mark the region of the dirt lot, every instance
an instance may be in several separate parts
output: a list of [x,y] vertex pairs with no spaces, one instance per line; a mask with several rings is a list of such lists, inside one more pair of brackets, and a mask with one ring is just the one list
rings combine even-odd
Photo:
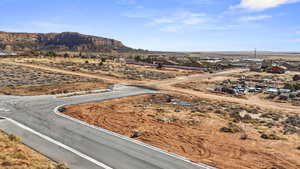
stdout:
[[264,168],[269,169],[273,168],[280,169],[296,169],[300,167],[299,156],[300,158],[300,117],[296,115],[288,115],[268,110],[263,110],[252,106],[242,106],[233,103],[212,101],[183,95],[173,95],[158,94],[156,95],[149,95],[137,96],[95,103],[88,103],[79,105],[67,106],[67,111],[64,113],[73,117],[107,129],[136,139],[171,152],[184,156],[193,161],[203,163],[220,168],[233,169],[249,168],[260,169]]
[[281,87],[287,82],[292,81],[292,77],[296,74],[299,74],[294,72],[289,72],[285,74],[274,74],[262,72],[246,72],[242,73],[238,73],[221,76],[214,77],[190,82],[186,83],[179,83],[174,86],[187,89],[191,89],[197,91],[207,92],[211,91],[208,89],[213,89],[219,84],[226,80],[236,81],[242,78],[246,79],[249,81],[254,81],[252,82],[258,81],[262,81],[265,79],[270,79],[274,80],[275,83],[276,81],[276,86]]
[[61,169],[67,169],[66,165],[60,164],[55,163],[45,157],[22,144],[17,136],[12,135],[8,135],[1,131],[0,132],[0,168],[7,169]]
[[115,61],[109,60],[101,61],[101,59],[91,59],[69,58],[38,58],[40,59],[34,58],[25,58],[21,59],[14,59],[14,61],[21,63],[27,63],[35,65],[39,65],[44,66],[61,69],[77,72],[87,73],[111,78],[136,81],[151,80],[159,80],[173,78],[177,76],[181,76],[190,74],[195,73],[200,73],[197,71],[192,71],[173,69],[169,68],[157,69],[153,67],[146,66],[130,65],[124,63],[120,61]]
[[[238,73],[227,75],[208,78],[175,84],[176,85],[172,85],[179,90],[188,90],[200,92],[213,95],[228,97],[232,97],[246,100],[250,102],[254,101],[263,102],[267,102],[273,105],[283,105],[287,107],[295,107],[300,105],[300,102],[295,93],[295,98],[281,99],[282,95],[280,93],[276,94],[271,94],[267,92],[267,88],[283,89],[286,84],[293,84],[293,75],[300,74],[297,72],[288,72],[284,74],[274,74],[262,72],[245,72],[243,73]],[[231,93],[233,86],[243,86],[254,87],[258,85],[266,85],[265,88],[261,88],[261,90],[256,92],[236,93],[235,94]],[[225,86],[227,92],[223,91]]]
[[229,79],[234,80],[238,78],[232,77],[230,75],[226,75],[224,76],[220,76],[211,78],[203,79],[195,81],[193,81],[185,83],[180,83],[173,85],[176,87],[187,89],[191,89],[197,91],[205,92],[209,92],[215,88],[216,87],[216,83],[223,81],[227,79]]
[[72,75],[68,75],[60,73],[56,73],[49,71],[35,69],[2,63],[0,63],[0,68],[1,66],[0,73],[1,74],[0,81],[0,94],[19,95],[32,95],[51,94],[66,93],[78,91],[82,90],[86,90],[104,88],[108,85],[102,81],[98,79],[88,78]]

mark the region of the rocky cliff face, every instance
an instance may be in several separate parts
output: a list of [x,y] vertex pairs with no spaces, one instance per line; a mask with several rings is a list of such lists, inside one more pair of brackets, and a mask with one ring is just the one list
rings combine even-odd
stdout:
[[38,51],[55,51],[59,52],[64,51],[87,52],[100,52],[112,50],[126,50],[130,49],[122,44],[122,42],[116,40],[105,38],[93,36],[70,32],[41,34],[39,33],[16,33],[0,32],[0,50],[11,51],[29,51],[33,50]]

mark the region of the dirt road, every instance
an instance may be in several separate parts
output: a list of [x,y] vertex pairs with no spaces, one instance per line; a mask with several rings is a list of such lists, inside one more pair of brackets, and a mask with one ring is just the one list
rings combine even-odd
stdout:
[[183,89],[178,87],[174,87],[175,84],[189,82],[199,80],[208,80],[215,77],[226,75],[248,71],[247,69],[233,69],[225,71],[212,74],[207,73],[197,74],[192,75],[188,76],[178,77],[173,79],[169,79],[157,81],[149,81],[139,82],[119,79],[85,73],[76,72],[58,69],[56,68],[52,68],[44,66],[34,65],[22,63],[10,62],[4,62],[6,63],[20,66],[24,66],[39,69],[68,74],[76,75],[84,77],[94,78],[104,80],[110,83],[115,83],[127,85],[131,85],[136,84],[148,86],[163,90],[188,94],[194,95],[196,96],[213,100],[231,102],[255,106],[263,108],[276,110],[285,112],[294,113],[300,114],[300,110],[299,107],[281,103],[273,102],[261,99],[257,97],[250,97],[248,100],[240,98],[236,98],[227,96],[223,96],[214,94],[197,91],[190,89]]
[[188,76],[183,76],[172,79],[168,79],[159,81],[151,82],[147,83],[147,85],[159,88],[166,86],[169,86],[174,85],[180,83],[184,83],[199,80],[206,80],[215,77],[219,76],[226,75],[243,72],[248,71],[247,69],[232,69],[230,70],[224,71],[216,73],[210,74],[211,73],[206,73],[196,74]]

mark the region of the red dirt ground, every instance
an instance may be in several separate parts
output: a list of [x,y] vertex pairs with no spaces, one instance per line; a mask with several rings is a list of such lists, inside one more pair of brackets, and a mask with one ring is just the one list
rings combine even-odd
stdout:
[[[79,105],[67,106],[67,110],[65,114],[92,124],[126,136],[131,136],[134,131],[139,131],[141,135],[137,140],[183,156],[193,161],[203,163],[220,168],[229,169],[296,169],[300,168],[300,151],[295,148],[300,145],[299,139],[299,135],[294,135],[285,140],[265,140],[260,138],[260,134],[252,127],[245,125],[241,125],[248,136],[248,140],[240,140],[242,133],[235,134],[229,133],[223,133],[218,130],[226,125],[227,121],[209,112],[196,114],[186,110],[181,111],[177,113],[170,109],[175,108],[171,104],[168,109],[162,106],[163,102],[149,103],[154,98],[163,100],[164,95],[143,95],[95,103],[88,103]],[[172,122],[164,122],[157,120],[161,114],[178,119]]]

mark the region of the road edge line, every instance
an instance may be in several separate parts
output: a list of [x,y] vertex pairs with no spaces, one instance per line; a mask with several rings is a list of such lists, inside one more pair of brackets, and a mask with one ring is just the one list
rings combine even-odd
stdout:
[[80,152],[79,151],[72,148],[62,143],[51,138],[36,131],[12,119],[5,117],[0,117],[1,118],[6,120],[16,125],[21,128],[30,132],[46,140],[51,143],[56,144],[56,145],[65,149],[75,154],[76,155],[81,157],[105,169],[113,169],[105,164],[98,161],[87,155]]

